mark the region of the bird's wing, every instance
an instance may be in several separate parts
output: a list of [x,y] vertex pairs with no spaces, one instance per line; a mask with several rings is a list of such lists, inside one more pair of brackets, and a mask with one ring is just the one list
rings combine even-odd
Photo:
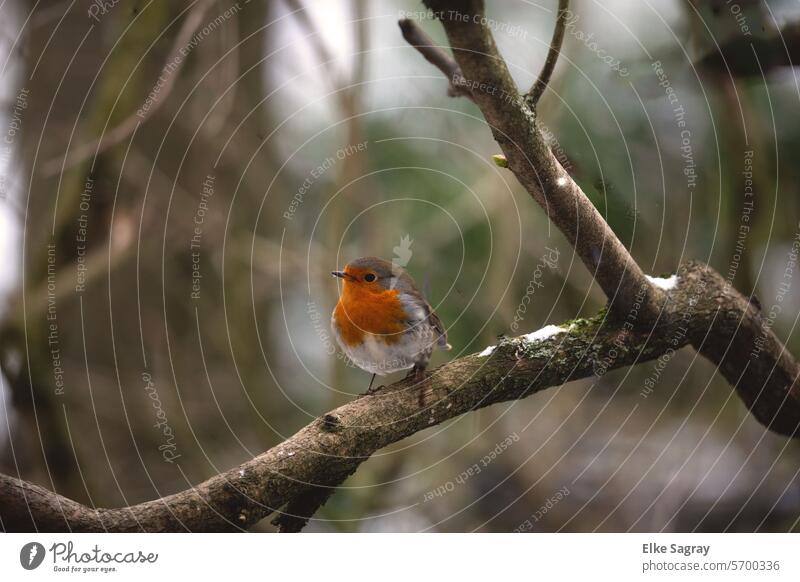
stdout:
[[447,340],[447,332],[440,318],[435,314],[430,306],[426,305],[429,313],[428,318],[431,325],[439,335],[437,341],[437,347],[443,350],[450,350],[451,347]]
[[407,318],[407,322],[409,326],[416,326],[422,323],[427,323],[436,335],[435,347],[444,350],[448,350],[452,347],[448,344],[447,337],[447,332],[444,325],[439,317],[434,313],[432,308],[420,294],[414,289],[400,294],[400,299],[405,307]]

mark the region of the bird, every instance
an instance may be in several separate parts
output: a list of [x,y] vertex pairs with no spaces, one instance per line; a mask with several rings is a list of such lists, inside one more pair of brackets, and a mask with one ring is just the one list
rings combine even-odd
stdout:
[[400,370],[411,370],[407,376],[420,380],[424,378],[433,350],[451,350],[443,323],[419,290],[413,278],[400,265],[375,257],[362,257],[348,263],[342,271],[332,271],[333,276],[342,279],[342,291],[332,315],[331,325],[333,334],[342,350],[357,367],[372,374],[367,394],[371,393],[375,375],[384,376]]

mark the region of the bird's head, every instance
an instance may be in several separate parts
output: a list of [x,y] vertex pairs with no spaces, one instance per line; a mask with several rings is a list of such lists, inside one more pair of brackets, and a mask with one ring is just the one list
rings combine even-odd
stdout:
[[333,271],[332,275],[343,280],[344,291],[363,291],[377,293],[393,288],[393,282],[405,272],[401,268],[383,259],[373,257],[363,257],[348,263],[342,271]]

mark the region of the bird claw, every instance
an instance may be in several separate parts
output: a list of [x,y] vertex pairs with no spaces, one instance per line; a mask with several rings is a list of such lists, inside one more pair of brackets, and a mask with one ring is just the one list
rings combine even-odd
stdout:
[[360,395],[361,396],[372,396],[379,392],[381,390],[385,388],[385,385],[380,385],[376,387],[371,387],[365,392]]
[[410,379],[416,382],[421,382],[425,380],[428,375],[424,369],[415,367],[406,375],[406,379]]

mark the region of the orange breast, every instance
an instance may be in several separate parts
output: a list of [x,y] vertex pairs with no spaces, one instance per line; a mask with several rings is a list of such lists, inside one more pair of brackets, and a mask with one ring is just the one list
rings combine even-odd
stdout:
[[364,333],[371,333],[382,337],[387,344],[392,344],[398,342],[406,328],[406,315],[397,290],[387,290],[377,293],[362,288],[360,284],[344,282],[343,291],[334,313],[335,320],[340,332],[342,341],[349,345],[356,345],[364,342]]

